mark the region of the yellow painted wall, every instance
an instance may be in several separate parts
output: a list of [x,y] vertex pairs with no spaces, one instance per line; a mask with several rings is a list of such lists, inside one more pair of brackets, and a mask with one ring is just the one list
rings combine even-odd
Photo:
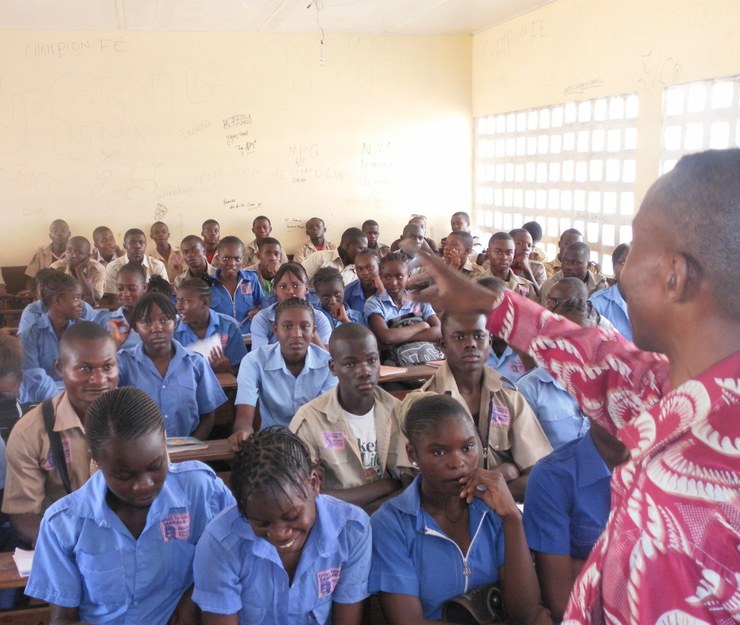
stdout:
[[473,113],[475,117],[615,94],[637,92],[640,97],[638,124],[636,198],[640,201],[648,187],[659,174],[662,89],[668,85],[718,77],[740,74],[740,2],[736,0],[557,0],[548,5],[475,35],[473,43]]
[[47,242],[48,223],[57,216],[68,220],[74,233],[89,236],[96,225],[109,224],[119,236],[129,227],[147,228],[157,218],[167,222],[177,243],[184,234],[199,233],[201,221],[212,216],[221,222],[223,232],[251,239],[251,220],[262,212],[273,219],[274,233],[290,252],[304,240],[303,222],[316,214],[332,225],[328,237],[337,243],[342,230],[372,217],[380,222],[383,241],[393,241],[412,212],[429,214],[435,239],[445,235],[451,213],[471,205],[471,37],[373,36],[327,35],[322,68],[318,35],[25,31],[0,32],[0,207],[6,236],[0,250],[0,265],[25,264],[37,245]]

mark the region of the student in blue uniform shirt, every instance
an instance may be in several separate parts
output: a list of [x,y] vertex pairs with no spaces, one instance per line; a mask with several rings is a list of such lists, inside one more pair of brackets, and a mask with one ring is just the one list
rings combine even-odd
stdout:
[[41,291],[42,301],[47,311],[41,315],[35,324],[23,332],[21,339],[24,356],[24,369],[42,368],[61,390],[62,384],[61,377],[55,365],[59,350],[59,340],[67,328],[79,320],[83,309],[82,290],[76,279],[59,271],[43,281]]
[[585,436],[565,444],[538,462],[531,473],[525,498],[524,526],[529,547],[533,550],[545,607],[549,609],[554,622],[560,621],[575,579],[599,536],[605,528],[610,509],[610,486],[611,474],[615,467],[627,459],[628,453],[624,445],[595,422]]
[[141,263],[126,263],[120,270],[116,278],[117,300],[121,307],[109,313],[108,320],[109,330],[115,341],[119,350],[130,350],[141,344],[141,339],[131,322],[131,317],[134,307],[146,291],[148,287],[146,270]]
[[367,580],[371,556],[371,533],[367,515],[359,508],[319,493],[319,478],[311,465],[310,455],[304,443],[284,428],[271,428],[254,434],[237,457],[232,471],[231,484],[237,504],[221,513],[207,528],[197,546],[194,565],[195,583],[193,599],[201,609],[204,625],[301,625],[311,623],[322,625],[358,625],[362,622],[363,602],[367,595]]
[[390,625],[413,625],[441,620],[443,604],[448,600],[484,585],[500,582],[505,608],[512,622],[533,623],[539,611],[539,587],[525,536],[520,514],[502,474],[481,469],[482,447],[474,424],[458,401],[447,395],[425,394],[408,397],[405,401],[404,433],[408,439],[407,452],[420,474],[399,496],[384,503],[371,518],[373,533],[373,559],[369,581],[369,592],[380,593],[381,605]]
[[86,434],[93,458],[99,469],[80,489],[58,501],[47,510],[41,525],[33,567],[25,593],[50,603],[51,623],[84,622],[99,625],[123,625],[127,623],[197,625],[199,613],[189,594],[193,581],[192,566],[196,545],[207,524],[235,501],[228,489],[209,467],[199,462],[168,464],[164,423],[157,407],[145,392],[132,388],[120,388],[102,395],[89,407],[86,419]]
[[362,325],[366,325],[363,313],[347,307],[343,301],[345,288],[342,276],[337,267],[321,267],[315,274],[313,278],[313,285],[320,303],[319,311],[327,318],[333,329],[340,325],[347,323],[358,323]]
[[252,318],[257,314],[261,302],[264,296],[258,275],[255,271],[241,269],[244,255],[244,244],[240,239],[234,236],[226,236],[219,241],[217,252],[220,264],[211,281],[212,289],[211,308],[216,311],[233,317],[240,326],[242,334],[250,334]]
[[[296,263],[286,263],[279,268],[273,280],[276,302],[260,311],[255,317],[252,324],[252,351],[257,348],[276,343],[277,338],[274,332],[276,309],[278,305],[290,298],[299,298],[308,300],[308,279],[304,268]],[[325,347],[329,340],[333,327],[324,315],[316,315],[316,330],[312,342],[320,347]],[[315,309],[319,303],[309,302]]]
[[329,366],[330,356],[328,352],[311,343],[315,330],[315,310],[305,300],[293,297],[279,304],[276,310],[275,329],[278,343],[257,349],[253,349],[242,361],[237,379],[236,412],[233,434],[229,438],[232,447],[236,452],[254,431],[254,418],[258,404],[262,427],[277,425],[288,426],[299,407],[312,400],[335,386],[338,380],[331,372]]
[[147,392],[156,402],[163,414],[168,436],[192,436],[205,441],[213,427],[214,410],[226,401],[226,397],[213,372],[203,356],[187,350],[173,339],[176,316],[175,307],[163,293],[152,292],[144,295],[133,309],[131,322],[141,337],[143,343],[130,351],[119,351],[120,386],[134,386]]
[[628,340],[632,341],[632,328],[626,303],[619,289],[620,276],[630,250],[630,244],[624,243],[617,246],[612,253],[612,259],[615,284],[606,289],[596,291],[589,298],[597,312],[610,321],[614,328]]
[[[37,299],[26,306],[22,311],[18,326],[16,333],[19,336],[26,330],[37,322],[40,317],[47,311],[41,299],[41,285],[46,277],[57,274],[57,270],[46,268],[39,271],[34,280],[36,287],[36,295]],[[80,319],[83,320],[94,321],[101,311],[97,311],[89,304],[83,300],[83,310]]]
[[236,372],[243,358],[247,352],[241,332],[236,320],[229,316],[210,309],[211,289],[203,279],[190,279],[181,283],[177,290],[176,308],[180,318],[175,331],[175,339],[186,348],[194,343],[214,336],[218,338],[218,346],[210,353],[208,360],[214,372]]
[[344,302],[350,309],[358,311],[364,315],[364,306],[368,297],[383,291],[383,285],[379,275],[379,258],[376,250],[368,247],[362,250],[358,251],[355,257],[355,270],[358,280],[352,282],[346,286],[344,296]]

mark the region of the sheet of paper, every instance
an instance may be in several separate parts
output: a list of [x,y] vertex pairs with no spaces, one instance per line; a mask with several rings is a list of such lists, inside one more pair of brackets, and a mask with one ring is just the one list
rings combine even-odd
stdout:
[[15,563],[20,575],[24,577],[29,575],[31,570],[34,554],[34,550],[25,550],[16,548],[13,557]]
[[186,346],[187,349],[201,354],[208,360],[210,354],[214,348],[222,349],[220,337],[217,333],[213,335]]

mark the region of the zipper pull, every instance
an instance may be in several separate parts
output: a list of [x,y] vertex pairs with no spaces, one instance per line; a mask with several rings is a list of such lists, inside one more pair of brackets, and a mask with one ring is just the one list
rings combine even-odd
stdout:
[[464,562],[464,567],[462,572],[464,576],[468,576],[472,575],[472,571],[467,562]]

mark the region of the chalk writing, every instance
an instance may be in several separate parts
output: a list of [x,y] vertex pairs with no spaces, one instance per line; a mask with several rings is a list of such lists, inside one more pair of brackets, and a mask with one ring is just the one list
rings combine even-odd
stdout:
[[303,230],[305,227],[305,221],[301,219],[295,218],[289,218],[284,219],[285,226],[287,230]]
[[230,210],[244,209],[249,210],[254,210],[262,207],[262,202],[256,202],[240,201],[236,199],[230,198],[232,199],[224,199],[223,202],[224,207]]
[[209,118],[208,120],[201,122],[195,124],[187,128],[180,129],[183,139],[187,139],[211,127],[211,121]]
[[399,162],[396,156],[396,148],[392,142],[363,142],[361,154],[360,166],[364,169],[391,169],[399,166]]
[[108,52],[119,53],[125,51],[123,39],[104,39],[40,42],[31,43],[25,46],[24,53],[26,57],[30,59],[41,58],[54,58],[61,59],[77,53],[88,52],[94,52],[101,53]]
[[241,114],[239,115],[234,115],[230,117],[223,120],[223,125],[224,129],[229,129],[229,128],[247,125],[252,125],[252,119],[251,114]]
[[161,203],[158,203],[155,209],[154,216],[155,221],[159,221],[163,220],[166,215],[167,215],[168,211],[167,207]]
[[226,145],[231,147],[235,147],[241,156],[254,153],[256,149],[256,139],[250,138],[249,130],[241,127],[247,126],[252,124],[252,119],[251,114],[238,114],[227,118],[223,119],[223,126],[225,130],[234,129],[238,129],[238,132],[230,132],[225,135]]
[[40,170],[34,165],[30,165],[24,163],[14,166],[15,176],[11,181],[11,184],[25,191],[38,191],[52,193],[58,192],[60,188],[59,180],[46,172]]
[[601,77],[583,81],[570,85],[564,90],[564,95],[581,94],[585,91],[603,86],[604,83]]
[[642,56],[642,71],[641,76],[638,80],[638,83],[644,91],[648,93],[657,87],[661,88],[671,84],[675,84],[680,78],[683,70],[682,65],[670,57],[662,58],[653,56],[652,51]]
[[295,145],[289,146],[289,158],[293,159],[296,165],[300,166],[305,164],[307,159],[315,159],[319,156],[318,144],[303,144],[301,145]]
[[501,35],[495,38],[489,45],[489,57],[496,59],[506,58],[510,56],[517,46],[526,43],[533,45],[536,40],[546,37],[546,20],[542,19],[527,21],[517,27],[509,29]]

